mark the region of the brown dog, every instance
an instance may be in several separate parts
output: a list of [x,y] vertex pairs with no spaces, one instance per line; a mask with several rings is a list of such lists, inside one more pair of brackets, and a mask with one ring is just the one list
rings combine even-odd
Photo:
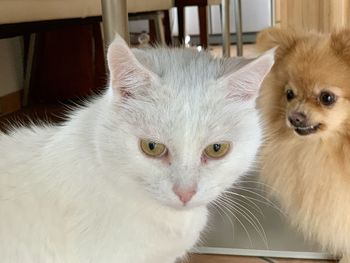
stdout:
[[273,193],[281,203],[294,225],[298,226],[307,237],[318,240],[321,245],[333,253],[343,255],[342,263],[350,262],[350,101],[350,30],[345,30],[326,35],[311,33],[298,33],[276,29],[269,29],[262,32],[258,37],[257,43],[263,50],[278,46],[276,54],[276,62],[271,72],[265,80],[258,101],[258,106],[261,110],[266,132],[266,140],[261,152],[261,178],[274,189]]

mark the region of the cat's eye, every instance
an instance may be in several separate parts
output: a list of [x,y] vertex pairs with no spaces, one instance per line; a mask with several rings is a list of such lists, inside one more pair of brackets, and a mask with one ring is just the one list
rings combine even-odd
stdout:
[[292,89],[288,88],[290,89],[287,89],[286,94],[287,101],[290,101],[295,98],[295,95]]
[[333,93],[326,91],[324,91],[320,93],[319,99],[320,103],[326,106],[329,106],[335,103],[336,101],[336,97]]
[[167,151],[167,149],[165,145],[154,141],[143,139],[141,139],[140,142],[140,147],[143,152],[148,156],[152,157],[156,157],[158,158],[164,155]]
[[207,157],[214,159],[217,159],[222,157],[226,155],[228,152],[230,148],[230,144],[226,142],[222,142],[220,143],[216,143],[209,145],[205,148],[204,153]]

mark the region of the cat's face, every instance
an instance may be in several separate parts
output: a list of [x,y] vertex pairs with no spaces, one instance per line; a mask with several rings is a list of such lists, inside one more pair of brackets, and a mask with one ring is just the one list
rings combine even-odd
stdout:
[[109,153],[109,158],[103,158],[112,167],[111,154],[115,160],[115,169],[121,172],[121,177],[131,179],[140,191],[144,191],[162,204],[180,209],[206,205],[215,199],[249,169],[254,159],[261,140],[261,134],[258,115],[255,109],[255,99],[262,79],[268,72],[273,63],[273,56],[271,52],[234,72],[229,72],[233,62],[210,58],[207,54],[183,50],[158,49],[146,51],[136,51],[137,59],[122,42],[116,41],[109,49],[109,62],[111,73],[112,97],[114,101],[112,111],[117,123],[112,124],[118,132],[111,134],[101,150]]

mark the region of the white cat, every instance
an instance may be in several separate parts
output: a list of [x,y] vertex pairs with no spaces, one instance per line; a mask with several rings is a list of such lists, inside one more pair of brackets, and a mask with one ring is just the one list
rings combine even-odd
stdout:
[[254,61],[239,59],[214,59],[209,54],[185,49],[173,49],[161,48],[131,51],[121,38],[117,37],[108,49],[108,61],[111,81],[109,90],[102,96],[72,114],[68,122],[58,127],[35,127],[18,129],[7,135],[0,135],[0,262],[5,263],[134,263],[169,263],[182,256],[195,244],[207,220],[207,204],[217,198],[223,190],[228,188],[250,167],[259,146],[261,138],[258,114],[255,108],[255,100],[261,82],[273,64],[273,52],[269,52]]

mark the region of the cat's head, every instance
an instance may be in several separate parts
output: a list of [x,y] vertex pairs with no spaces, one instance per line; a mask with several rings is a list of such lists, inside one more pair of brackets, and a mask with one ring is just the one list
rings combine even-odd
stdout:
[[106,112],[103,122],[104,132],[102,136],[104,141],[99,147],[101,159],[110,169],[115,171],[116,180],[121,179],[135,184],[136,188],[162,204],[180,209],[205,205],[217,198],[224,190],[228,188],[243,174],[247,171],[253,162],[261,140],[261,133],[258,114],[255,108],[255,102],[261,82],[275,61],[272,50],[255,60],[213,58],[209,54],[186,49],[176,49],[160,48],[145,50],[130,50],[123,40],[118,36],[108,49],[108,60],[111,82],[111,87],[108,95],[111,103],[110,112]]

